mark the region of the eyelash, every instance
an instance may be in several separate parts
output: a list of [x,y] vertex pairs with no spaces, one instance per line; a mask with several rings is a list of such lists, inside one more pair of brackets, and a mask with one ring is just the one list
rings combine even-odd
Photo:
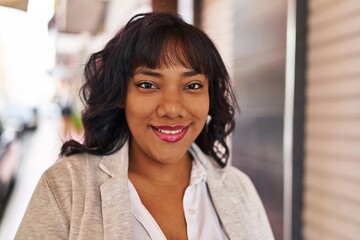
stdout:
[[145,89],[158,89],[158,87],[154,84],[150,82],[138,82],[140,83],[136,83],[135,85],[140,88]]
[[[192,90],[196,90],[201,89],[205,86],[203,84],[199,83],[191,83],[187,85],[186,84],[185,89]],[[194,86],[195,85],[197,86],[195,88],[191,88],[190,86]]]
[[[138,87],[144,89],[160,89],[156,85],[150,82],[141,82],[134,84]],[[204,85],[200,83],[192,83],[188,84],[182,89],[187,90],[193,90],[193,91],[201,89],[205,86]]]

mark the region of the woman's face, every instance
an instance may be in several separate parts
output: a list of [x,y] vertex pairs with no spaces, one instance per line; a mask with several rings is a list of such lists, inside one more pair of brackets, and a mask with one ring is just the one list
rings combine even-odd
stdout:
[[130,79],[128,89],[125,105],[125,113],[128,125],[131,133],[130,146],[130,154],[136,158],[145,159],[165,164],[178,162],[186,157],[186,154],[190,146],[195,140],[202,130],[206,122],[209,109],[209,92],[208,81],[204,74],[200,74],[192,69],[185,68],[181,65],[177,65],[170,67],[165,67],[158,69],[151,69],[144,67],[140,67],[135,70],[133,78]]

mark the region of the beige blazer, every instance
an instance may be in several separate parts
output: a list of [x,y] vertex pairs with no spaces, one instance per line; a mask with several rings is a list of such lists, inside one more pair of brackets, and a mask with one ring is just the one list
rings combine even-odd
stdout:
[[[59,160],[43,174],[34,192],[17,233],[15,239],[38,240],[43,239],[50,240],[54,239],[115,240],[132,239],[132,219],[129,196],[128,183],[128,145],[127,143],[117,152],[108,156],[95,156],[87,154],[78,154]],[[270,240],[274,239],[264,208],[253,185],[247,176],[232,166],[228,166],[224,169],[216,167],[210,159],[194,144],[192,149],[204,166],[208,173],[207,184],[217,212],[227,234],[231,240]]]

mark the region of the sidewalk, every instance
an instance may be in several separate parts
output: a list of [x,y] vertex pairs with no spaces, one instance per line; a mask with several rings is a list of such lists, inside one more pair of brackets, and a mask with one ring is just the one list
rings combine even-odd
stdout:
[[34,189],[41,175],[57,158],[61,144],[60,135],[60,119],[54,116],[52,117],[47,117],[41,120],[36,131],[25,136],[22,147],[23,158],[18,171],[18,177],[7,207],[0,225],[0,240],[12,240],[20,223]]

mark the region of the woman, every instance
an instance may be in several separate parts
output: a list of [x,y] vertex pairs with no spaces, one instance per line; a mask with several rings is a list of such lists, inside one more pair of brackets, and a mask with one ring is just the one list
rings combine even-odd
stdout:
[[186,23],[176,15],[164,13],[149,13],[134,16],[107,44],[103,50],[92,55],[85,68],[85,83],[81,90],[85,105],[82,118],[85,131],[83,144],[72,140],[63,144],[61,151],[62,158],[44,173],[34,193],[15,239],[238,239],[274,239],[261,202],[252,183],[245,174],[227,164],[229,153],[226,138],[234,128],[233,116],[236,105],[227,71],[219,54],[211,40],[200,30]]

